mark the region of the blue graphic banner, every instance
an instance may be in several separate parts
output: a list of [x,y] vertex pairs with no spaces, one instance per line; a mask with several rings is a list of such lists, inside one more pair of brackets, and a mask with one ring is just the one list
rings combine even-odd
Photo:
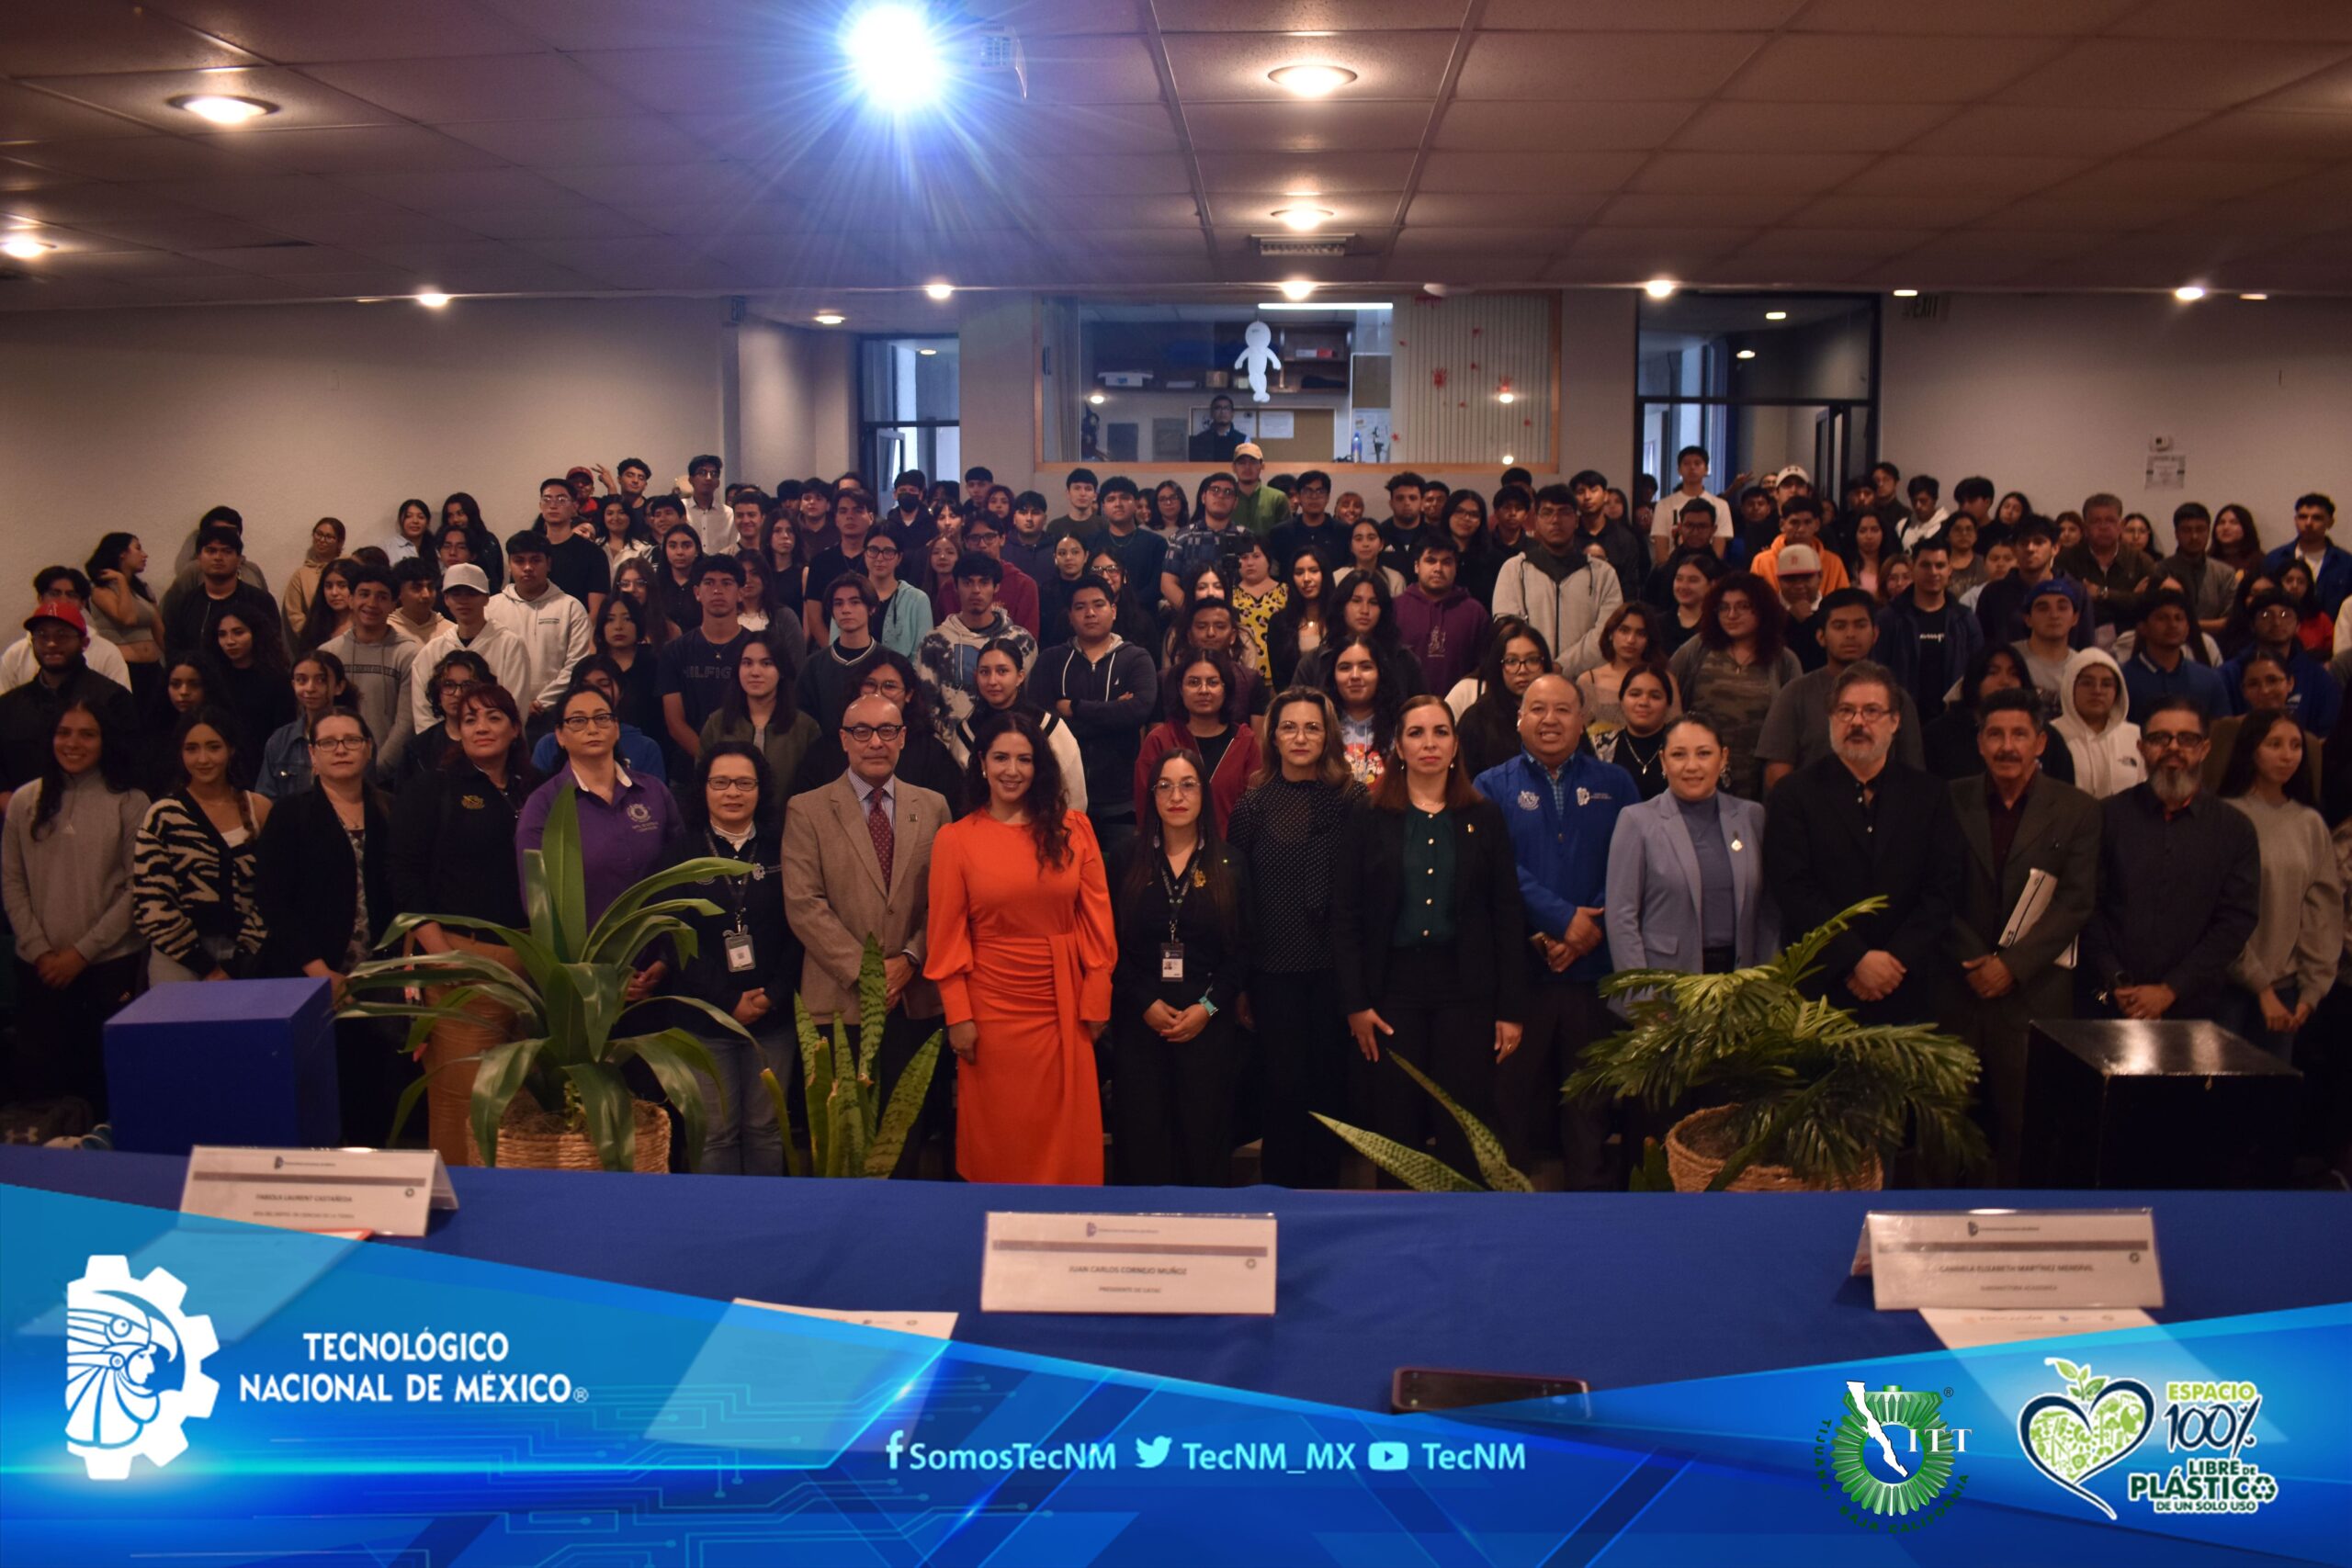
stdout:
[[1804,1564],[2352,1562],[2352,1303],[2004,1347],[1598,1393],[1453,1416],[1385,1416],[417,1251],[220,1223],[13,1186],[0,1190],[0,1562],[17,1565],[300,1561],[307,1564]]

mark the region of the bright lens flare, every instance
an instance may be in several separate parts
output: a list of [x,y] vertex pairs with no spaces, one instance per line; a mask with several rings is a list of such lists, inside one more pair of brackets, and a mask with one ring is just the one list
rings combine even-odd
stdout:
[[1279,284],[1279,290],[1286,299],[1294,301],[1305,300],[1312,295],[1317,286],[1313,280],[1303,278],[1290,278]]
[[925,94],[909,91],[910,85],[934,82],[939,74],[938,44],[926,16],[914,6],[879,4],[856,15],[843,35],[843,47],[853,72],[870,97],[896,110],[925,100]]

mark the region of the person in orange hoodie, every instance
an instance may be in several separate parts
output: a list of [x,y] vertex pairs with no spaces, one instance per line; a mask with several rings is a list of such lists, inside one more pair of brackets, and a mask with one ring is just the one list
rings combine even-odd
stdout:
[[1824,520],[1819,501],[1808,493],[1792,496],[1781,507],[1781,531],[1771,546],[1756,557],[1749,569],[1777,588],[1779,553],[1788,546],[1804,544],[1820,558],[1821,580],[1819,588],[1822,597],[1849,585],[1849,577],[1843,561],[1836,552],[1824,549],[1818,541]]

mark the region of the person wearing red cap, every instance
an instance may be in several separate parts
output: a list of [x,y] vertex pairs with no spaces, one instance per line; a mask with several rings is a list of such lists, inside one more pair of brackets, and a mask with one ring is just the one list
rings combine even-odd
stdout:
[[137,731],[136,715],[128,690],[91,670],[84,655],[89,634],[81,606],[69,597],[40,601],[23,625],[29,635],[38,669],[33,680],[0,696],[0,811],[17,788],[40,776],[48,761],[59,716],[72,704],[81,700],[98,715],[106,733],[128,737]]

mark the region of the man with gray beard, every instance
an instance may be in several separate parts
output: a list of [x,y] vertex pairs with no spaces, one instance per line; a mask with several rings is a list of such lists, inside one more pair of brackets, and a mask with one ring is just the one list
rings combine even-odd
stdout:
[[2259,848],[2251,821],[2199,789],[2209,739],[2209,719],[2191,698],[2165,697],[2143,720],[2139,743],[2147,781],[2104,802],[2099,901],[2083,936],[2084,980],[2096,1015],[2146,1020],[2211,1019],[2227,988],[2227,967],[2243,952],[2258,921]]
[[1828,944],[1806,990],[1851,1009],[1867,1023],[1931,1022],[1952,962],[1945,947],[1962,882],[1962,837],[1949,789],[1939,777],[1891,760],[1890,751],[1903,718],[1894,679],[1883,666],[1860,659],[1844,668],[1833,685],[1828,707],[1832,753],[1796,769],[1770,793],[1763,848],[1765,877],[1781,912],[1783,934],[1791,941],[1870,896],[1884,896],[1887,908],[1861,918]]

